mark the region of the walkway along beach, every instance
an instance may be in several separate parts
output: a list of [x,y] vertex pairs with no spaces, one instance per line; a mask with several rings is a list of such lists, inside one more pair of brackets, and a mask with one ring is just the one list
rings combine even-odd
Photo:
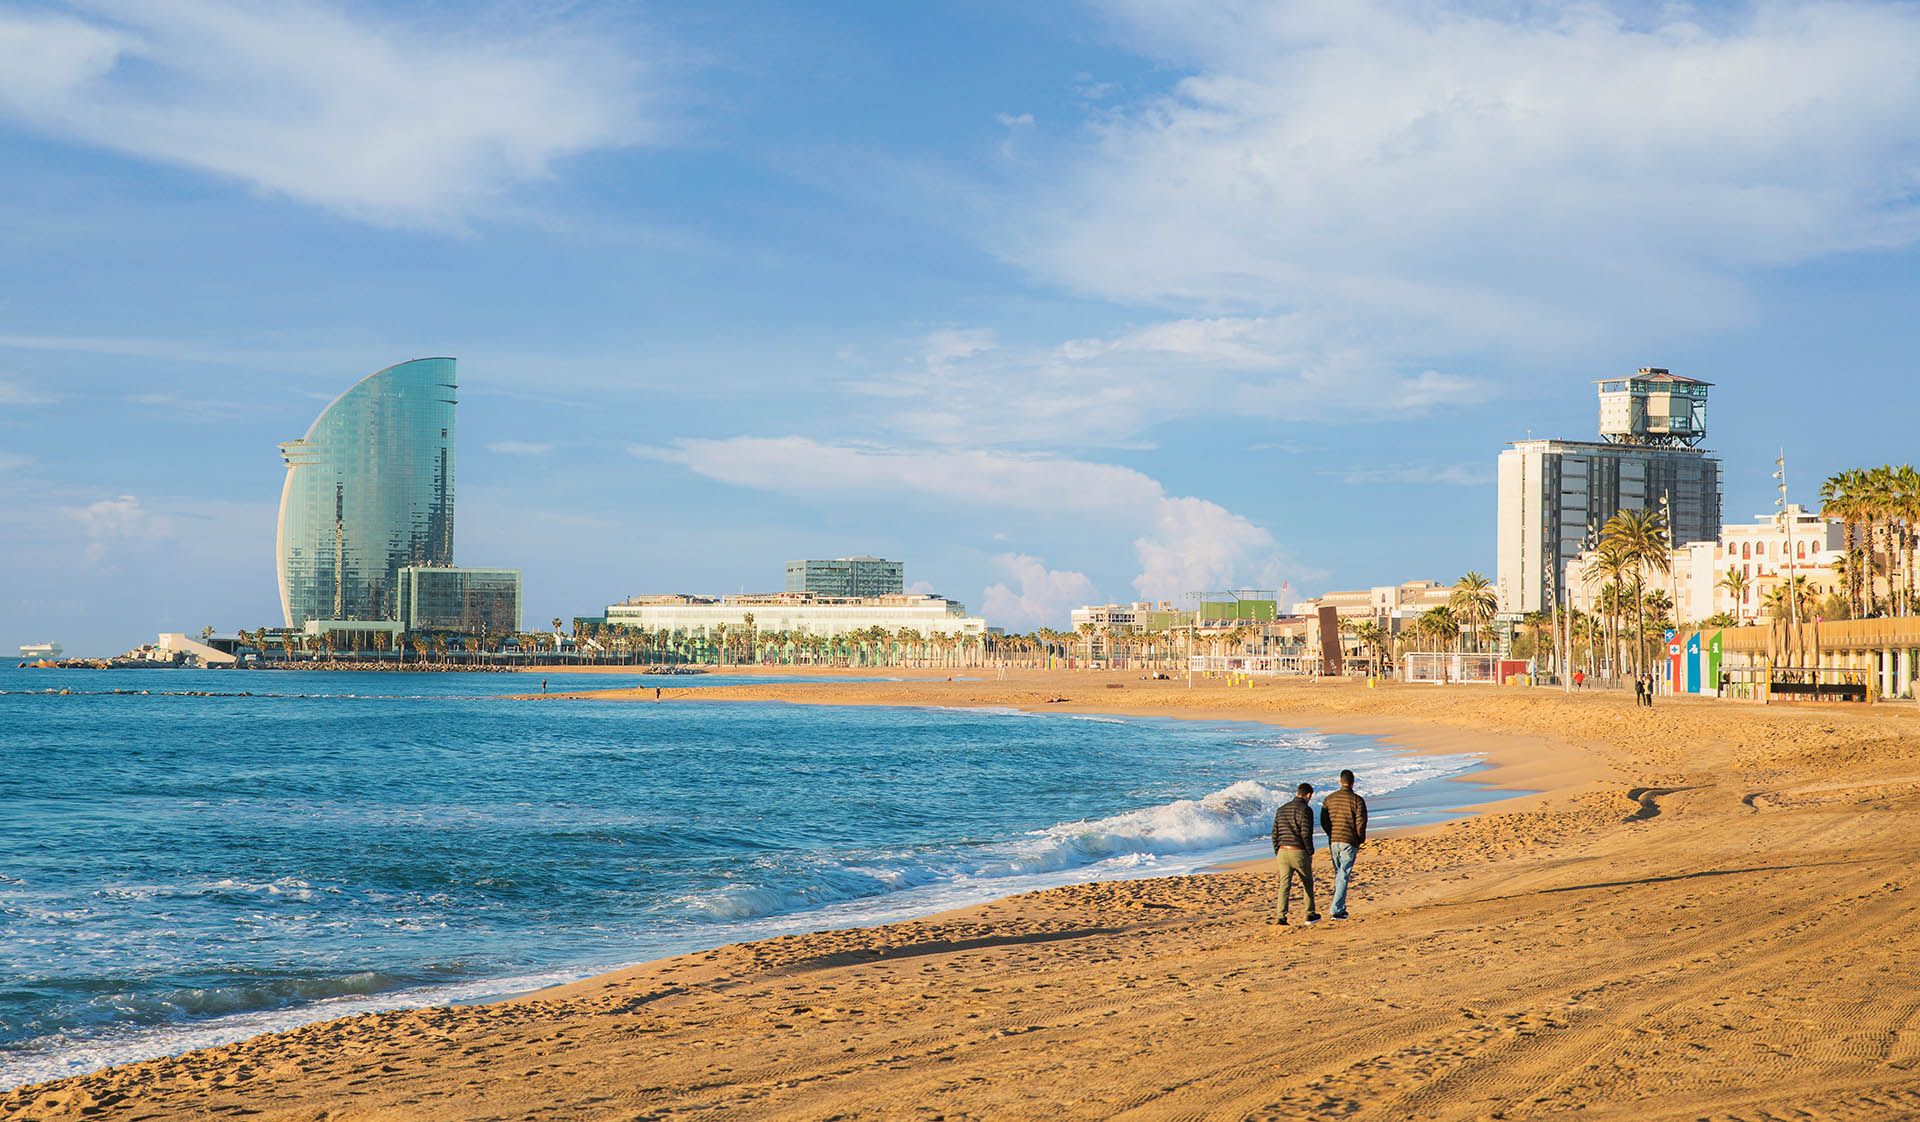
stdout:
[[[1359,857],[1350,923],[1278,931],[1263,924],[1273,883],[1269,863],[1205,875],[1072,886],[886,927],[793,936],[669,959],[498,1004],[363,1015],[0,1096],[0,1117],[515,1118],[1525,1118],[1578,1110],[1583,1117],[1648,1119],[1893,1118],[1920,1115],[1920,862],[1920,713],[1903,706],[1766,708],[1670,699],[1648,712],[1622,696],[1488,687],[1230,686],[1035,672],[982,681],[820,682],[705,689],[699,695],[839,704],[998,706],[1233,719],[1388,735],[1410,750],[1480,751],[1496,766],[1475,781],[1540,792],[1448,824],[1369,842]],[[505,704],[652,703],[614,691]]]

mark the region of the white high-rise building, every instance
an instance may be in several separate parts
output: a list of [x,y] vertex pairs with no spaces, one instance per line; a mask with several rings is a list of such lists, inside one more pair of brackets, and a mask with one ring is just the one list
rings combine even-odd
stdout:
[[1502,612],[1523,613],[1545,610],[1560,591],[1557,586],[1596,530],[1617,513],[1629,509],[1667,511],[1674,545],[1717,540],[1721,527],[1721,462],[1692,446],[1705,436],[1706,383],[1676,376],[1661,368],[1643,368],[1634,377],[1599,381],[1601,441],[1524,440],[1500,453],[1498,468],[1497,588]]

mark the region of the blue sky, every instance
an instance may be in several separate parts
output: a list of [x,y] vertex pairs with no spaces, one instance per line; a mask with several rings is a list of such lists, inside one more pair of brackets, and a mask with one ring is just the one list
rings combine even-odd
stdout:
[[1784,444],[1805,500],[1821,475],[1849,464],[1909,461],[1920,391],[1920,7],[1886,3],[1711,5],[1346,2],[1026,4],[412,4],[160,0],[0,3],[0,645],[54,637],[76,651],[110,653],[168,629],[278,622],[271,539],[282,468],[275,448],[360,375],[408,357],[451,353],[462,362],[457,559],[525,569],[528,621],[585,613],[633,592],[768,590],[788,557],[874,552],[904,559],[909,577],[1013,628],[1063,624],[1072,603],[1285,582],[1299,593],[1493,568],[1492,464],[1503,440],[1593,433],[1592,379],[1653,363],[1715,382],[1709,445],[1726,458],[1729,520],[1769,510],[1771,456]]

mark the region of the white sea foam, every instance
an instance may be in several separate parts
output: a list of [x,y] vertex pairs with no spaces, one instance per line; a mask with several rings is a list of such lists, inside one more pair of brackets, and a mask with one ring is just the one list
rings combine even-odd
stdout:
[[[1196,799],[1180,799],[1099,818],[1058,823],[1005,842],[965,848],[944,845],[882,858],[865,855],[795,873],[792,869],[773,872],[770,883],[738,883],[683,897],[679,901],[689,912],[713,922],[736,925],[810,910],[877,907],[876,914],[893,915],[902,901],[927,897],[942,907],[1076,881],[1145,875],[1171,875],[1239,855],[1232,851],[1266,835],[1275,809],[1291,795],[1291,789],[1244,779]],[[1349,751],[1362,790],[1377,797],[1425,780],[1459,774],[1478,762],[1472,756],[1400,756],[1371,749]],[[933,910],[924,902],[912,912]]]

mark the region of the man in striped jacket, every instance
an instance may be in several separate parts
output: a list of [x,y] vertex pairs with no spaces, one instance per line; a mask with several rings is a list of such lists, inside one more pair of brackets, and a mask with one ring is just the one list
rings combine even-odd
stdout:
[[1312,870],[1314,820],[1309,800],[1313,790],[1310,784],[1300,783],[1297,789],[1297,797],[1281,806],[1275,814],[1273,833],[1277,870],[1280,877],[1275,917],[1270,922],[1286,926],[1292,882],[1298,876],[1305,890],[1308,924],[1318,922],[1320,918],[1315,903]]

